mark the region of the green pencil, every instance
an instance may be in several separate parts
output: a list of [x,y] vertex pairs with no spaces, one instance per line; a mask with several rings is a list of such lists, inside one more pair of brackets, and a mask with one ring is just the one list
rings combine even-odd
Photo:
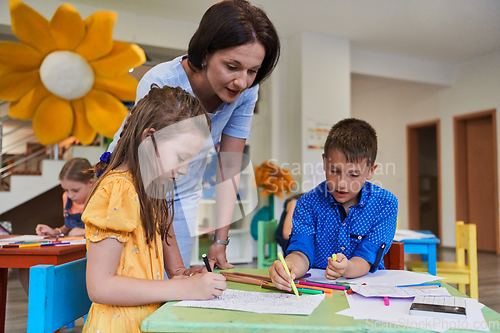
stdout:
[[323,294],[324,292],[325,291],[319,290],[308,289],[302,288],[297,288],[298,291],[303,293],[304,294]]

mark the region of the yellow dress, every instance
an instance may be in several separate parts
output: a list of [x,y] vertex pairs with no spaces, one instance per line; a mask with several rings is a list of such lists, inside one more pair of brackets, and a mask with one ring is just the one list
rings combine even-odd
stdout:
[[[164,270],[163,255],[161,243],[161,237],[157,234],[156,241],[159,251],[156,250],[154,245],[146,245],[145,234],[140,217],[140,211],[139,200],[130,173],[113,171],[103,180],[88,204],[82,215],[82,219],[85,223],[85,232],[88,249],[89,242],[97,242],[109,237],[116,239],[124,244],[117,273],[119,275],[143,279],[160,280],[164,278]],[[82,332],[121,333],[131,332],[129,333],[141,332],[140,323],[163,304],[161,303],[139,306],[112,306],[93,303],[90,310]]]

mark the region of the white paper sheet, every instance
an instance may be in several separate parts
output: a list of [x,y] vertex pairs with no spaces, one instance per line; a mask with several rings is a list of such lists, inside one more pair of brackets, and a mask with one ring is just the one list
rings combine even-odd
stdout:
[[32,235],[24,235],[20,236],[12,237],[1,239],[0,241],[0,245],[8,244],[16,242],[26,242],[43,241],[45,240],[44,236]]
[[253,292],[228,289],[224,291],[223,295],[212,300],[188,301],[182,301],[172,306],[195,307],[234,310],[249,312],[277,314],[310,315],[313,311],[321,302],[325,298],[324,294],[314,295],[302,295],[299,301],[294,294],[275,293]]
[[435,237],[435,235],[431,234],[424,233],[416,231],[403,229],[399,229],[398,231],[397,229],[394,239],[394,241],[401,241],[407,239],[418,239]]
[[353,291],[365,297],[385,297],[408,298],[412,298],[416,296],[451,296],[447,289],[443,287],[437,288],[420,289],[412,288],[401,288],[389,286],[382,286],[374,285],[376,286],[366,285],[352,285],[351,287]]
[[[357,294],[347,295],[353,318],[356,319],[366,320],[367,329],[379,329],[390,328],[394,329],[409,328],[415,328],[433,330],[439,332],[443,332],[448,329],[457,328],[489,332],[488,325],[482,314],[477,300],[473,299],[466,299],[466,304],[467,320],[451,319],[410,315],[409,311],[413,298],[390,298],[390,306],[385,306],[382,298],[368,298]],[[347,316],[347,311],[343,310],[342,314]],[[378,321],[387,322],[382,323]]]
[[383,285],[392,286],[414,284],[419,284],[432,281],[445,279],[446,278],[431,275],[429,274],[420,273],[402,270],[379,270],[373,273],[368,273],[362,277],[350,279],[343,277],[341,277],[335,281],[338,282],[344,282],[352,284],[360,284],[365,283],[369,285]]

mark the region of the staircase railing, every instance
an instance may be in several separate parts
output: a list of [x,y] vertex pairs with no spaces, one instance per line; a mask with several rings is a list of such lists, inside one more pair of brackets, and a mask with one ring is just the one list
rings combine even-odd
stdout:
[[[8,110],[7,106],[8,102],[0,101],[0,183],[1,181],[0,191],[10,190],[10,176],[14,174],[37,174],[41,172],[40,167],[40,162],[44,159],[59,159],[58,145],[48,146],[43,149],[43,146],[29,153],[27,146],[29,142],[33,142],[36,137],[33,133],[26,135],[22,135],[20,131],[33,125],[30,120],[24,121],[17,125],[7,133],[3,133],[5,128],[5,123],[13,119],[7,114],[3,114],[2,110]],[[15,137],[15,140],[8,145],[10,146],[4,146],[6,137],[12,138]],[[15,153],[22,149],[25,153]],[[24,164],[24,169],[19,167]]]

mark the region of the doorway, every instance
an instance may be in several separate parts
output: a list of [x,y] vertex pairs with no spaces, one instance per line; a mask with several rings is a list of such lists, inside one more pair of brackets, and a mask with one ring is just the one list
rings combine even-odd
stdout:
[[496,110],[489,110],[465,115],[454,117],[455,164],[456,212],[456,220],[462,220],[466,223],[475,223],[477,230],[477,246],[478,250],[495,252],[500,255],[499,239],[498,210],[498,178],[496,124]]
[[409,215],[409,229],[414,230],[429,230],[439,238],[441,237],[440,178],[440,151],[438,143],[440,142],[440,124],[438,119],[426,122],[407,125],[408,165],[408,193]]

